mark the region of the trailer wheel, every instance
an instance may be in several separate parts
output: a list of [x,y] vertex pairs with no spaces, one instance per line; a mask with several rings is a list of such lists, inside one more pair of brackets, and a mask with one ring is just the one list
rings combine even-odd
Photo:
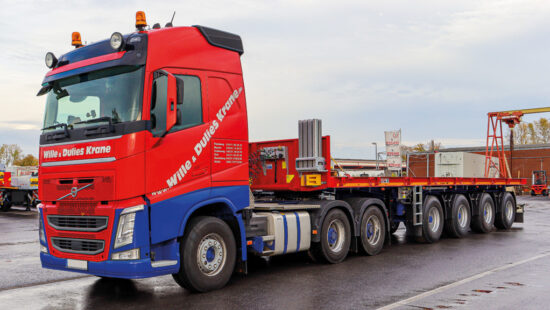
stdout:
[[451,236],[457,238],[461,238],[467,234],[470,226],[471,218],[471,210],[468,201],[464,195],[457,195],[453,201],[451,211],[451,217],[445,221],[445,231]]
[[180,247],[180,268],[179,272],[173,275],[174,280],[181,286],[193,292],[205,292],[219,289],[226,285],[231,277],[235,266],[236,258],[236,245],[234,237],[230,227],[223,221],[215,217],[205,216],[200,216],[191,220]]
[[309,253],[314,261],[325,261],[333,264],[342,262],[348,254],[351,242],[351,230],[349,221],[344,212],[338,209],[332,209],[324,218],[321,230],[321,242],[316,243],[312,243]]
[[437,242],[440,238],[443,231],[444,221],[443,210],[440,201],[434,196],[428,196],[424,202],[423,209],[423,215],[422,236],[417,240],[425,243],[432,243]]
[[510,193],[505,193],[501,201],[502,202],[500,208],[499,212],[497,212],[494,224],[498,229],[509,230],[513,224],[514,220],[515,220],[516,206],[514,198]]
[[472,221],[471,226],[472,230],[479,233],[487,233],[491,231],[495,220],[495,207],[494,202],[492,198],[488,193],[484,193],[479,201],[478,209],[477,215],[472,217]]
[[375,255],[379,253],[382,249],[384,245],[386,228],[385,225],[385,219],[382,212],[378,207],[372,205],[367,208],[363,214],[361,222],[360,236],[362,244],[363,249],[367,255]]

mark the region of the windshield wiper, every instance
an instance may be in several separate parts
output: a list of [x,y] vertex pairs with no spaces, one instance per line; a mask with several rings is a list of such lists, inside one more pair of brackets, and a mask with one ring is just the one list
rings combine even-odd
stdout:
[[108,116],[103,116],[105,117],[101,117],[93,119],[78,122],[72,123],[75,124],[83,124],[90,123],[105,122],[109,122],[109,125],[111,125],[113,124],[113,120],[112,118]]
[[105,117],[101,117],[84,121],[81,121],[73,124],[73,125],[80,124],[87,124],[104,122],[108,122],[108,124],[106,128],[105,125],[87,126],[85,132],[83,133],[87,136],[100,134],[104,134],[110,132],[114,132],[115,129],[113,125],[113,120],[112,118],[108,116],[103,116]]
[[59,123],[46,127],[42,128],[42,130],[55,129],[59,127],[63,127],[63,132],[60,133],[56,131],[55,133],[54,131],[53,139],[60,139],[64,138],[69,137],[68,125],[65,123]]
[[55,124],[47,127],[42,128],[41,130],[55,129],[59,127],[64,127],[65,130],[68,130],[68,127],[66,123],[57,123],[59,124]]

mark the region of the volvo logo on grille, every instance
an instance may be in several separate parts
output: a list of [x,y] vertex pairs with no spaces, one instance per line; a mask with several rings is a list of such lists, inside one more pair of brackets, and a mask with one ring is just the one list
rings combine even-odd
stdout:
[[73,196],[71,197],[76,198],[79,191],[80,191],[92,185],[94,183],[90,183],[90,184],[84,186],[80,188],[74,187],[72,187],[70,193],[67,194],[57,199],[57,200],[61,200],[69,196]]

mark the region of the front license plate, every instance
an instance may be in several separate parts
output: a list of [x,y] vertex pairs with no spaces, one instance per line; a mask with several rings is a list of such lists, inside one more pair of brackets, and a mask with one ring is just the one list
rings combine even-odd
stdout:
[[74,269],[83,270],[87,270],[88,268],[88,261],[81,260],[67,259],[67,268]]

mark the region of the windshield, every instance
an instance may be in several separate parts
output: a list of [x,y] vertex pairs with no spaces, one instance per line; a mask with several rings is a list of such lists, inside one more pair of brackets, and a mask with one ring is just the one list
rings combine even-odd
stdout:
[[56,81],[50,83],[51,88],[48,93],[44,123],[44,130],[60,128],[60,127],[75,128],[99,121],[110,121],[114,123],[141,120],[144,66],[120,66],[83,74]]

